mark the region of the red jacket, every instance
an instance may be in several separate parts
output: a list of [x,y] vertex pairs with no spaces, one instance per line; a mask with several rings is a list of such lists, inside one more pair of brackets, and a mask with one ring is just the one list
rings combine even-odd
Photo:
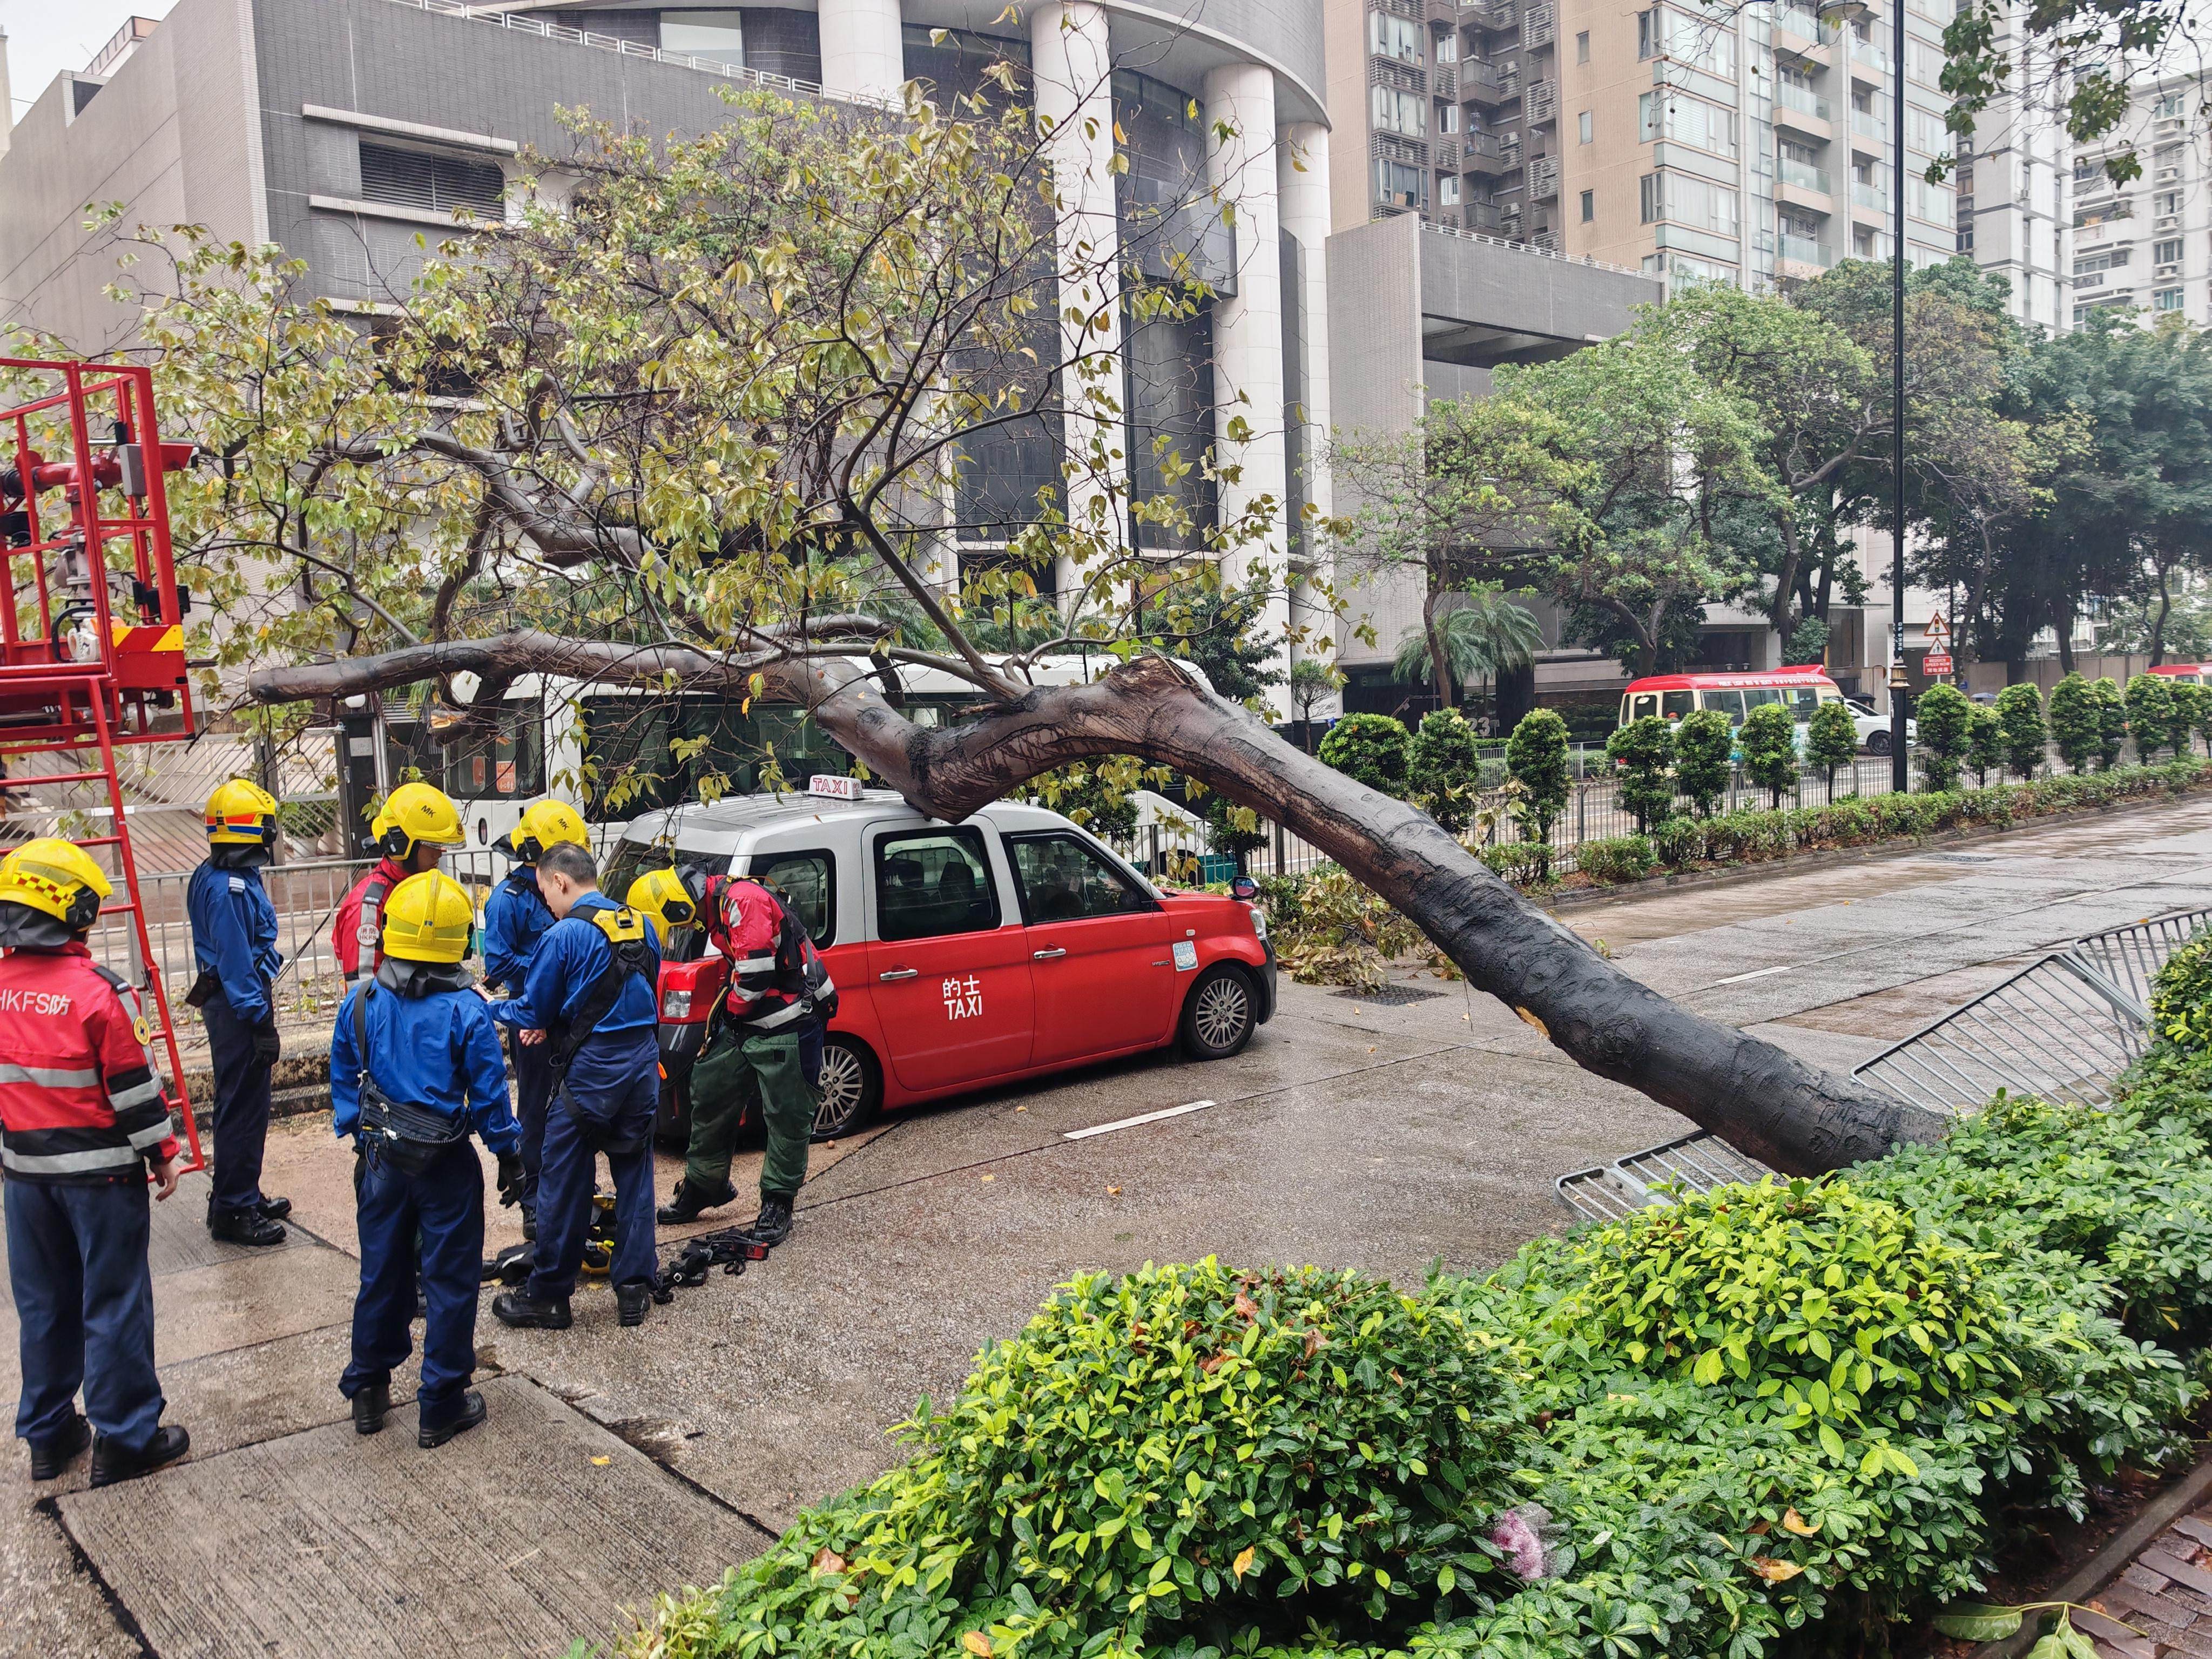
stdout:
[[0,1161],[9,1178],[83,1185],[142,1176],[142,1158],[174,1158],[177,1149],[135,988],[94,962],[85,945],[77,943],[54,952],[20,950],[0,957],[0,1024],[9,1034],[0,1066]]
[[714,946],[730,963],[730,982],[725,1006],[728,1017],[757,1030],[780,1029],[797,1019],[804,987],[789,983],[790,975],[779,971],[778,948],[782,932],[783,908],[775,895],[757,881],[739,877],[711,882],[706,896],[708,938]]
[[408,877],[408,871],[386,856],[357,880],[339,904],[335,915],[331,939],[332,951],[343,978],[349,983],[369,977],[383,960],[379,938],[382,905],[392,890]]

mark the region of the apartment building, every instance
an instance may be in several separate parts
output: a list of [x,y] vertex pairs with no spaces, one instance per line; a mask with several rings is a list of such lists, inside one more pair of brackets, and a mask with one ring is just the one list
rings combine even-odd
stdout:
[[[1887,257],[1891,234],[1892,103],[1900,81],[1889,56],[1890,0],[1823,15],[1795,0],[1756,6],[1639,5],[1626,0],[1331,0],[1331,91],[1340,126],[1334,196],[1340,228],[1356,216],[1415,213],[1444,224],[1680,280],[1727,281],[1759,289],[1814,276],[1841,258]],[[1917,263],[1948,258],[1957,247],[1954,190],[1919,176],[1951,143],[1944,130],[1941,34],[1951,0],[1906,0],[1907,248]],[[1366,130],[1364,148],[1349,143],[1355,108]]]
[[2019,27],[2017,7],[2005,12],[1995,46],[2012,64],[2008,88],[1978,119],[1970,140],[1959,148],[1956,174],[1958,251],[2008,283],[2010,313],[2021,323],[2062,333],[2073,327],[2074,185],[2071,144],[2063,123],[2063,87],[2042,46]]
[[[2208,165],[2203,78],[2194,73],[2148,80],[2136,89],[2127,119],[2106,140],[2075,151],[2071,167],[2071,311],[2076,323],[2106,307],[2141,313],[2147,321],[2177,315],[2198,328],[2212,325],[2212,165]],[[2142,163],[2142,176],[2124,185],[2112,183],[2105,163],[2130,143]]]

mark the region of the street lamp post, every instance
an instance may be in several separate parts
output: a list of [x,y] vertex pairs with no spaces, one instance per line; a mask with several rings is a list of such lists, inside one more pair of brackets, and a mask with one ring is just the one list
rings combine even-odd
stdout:
[[1904,0],[1887,0],[1893,10],[1893,97],[1894,246],[1893,251],[1893,535],[1892,580],[1893,599],[1891,690],[1893,790],[1902,793],[1909,788],[1907,744],[1907,682],[1904,653],[1905,578],[1905,356],[1906,165],[1905,66],[1906,40]]

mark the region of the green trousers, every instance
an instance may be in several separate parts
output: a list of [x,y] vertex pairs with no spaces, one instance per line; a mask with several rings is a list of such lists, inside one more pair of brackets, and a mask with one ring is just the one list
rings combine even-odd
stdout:
[[689,1191],[718,1193],[728,1184],[736,1137],[749,1101],[760,1100],[767,1142],[759,1188],[763,1196],[794,1196],[804,1182],[817,1105],[801,1069],[796,1031],[788,1030],[751,1035],[744,1026],[721,1022],[695,1063],[690,1091],[692,1117],[684,1181]]

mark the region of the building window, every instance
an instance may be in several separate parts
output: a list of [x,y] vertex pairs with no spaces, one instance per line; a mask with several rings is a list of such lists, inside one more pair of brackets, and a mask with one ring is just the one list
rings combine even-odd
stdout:
[[1435,113],[1437,131],[1443,134],[1455,134],[1460,131],[1460,111],[1457,104],[1443,103],[1437,106]]
[[1587,64],[1590,61],[1589,50],[1589,33],[1586,31],[1577,33],[1575,38],[1576,53],[1577,64]]
[[2072,265],[2075,275],[2085,275],[2124,267],[2129,264],[2131,250],[2126,247],[2118,247],[2077,258]]
[[1594,190],[1585,190],[1580,192],[1580,222],[1585,223],[1593,222],[1595,218]]
[[1579,143],[1586,145],[1592,143],[1594,132],[1594,112],[1589,111],[1582,111],[1577,115],[1577,132]]
[[1372,124],[1375,129],[1418,138],[1426,137],[1428,108],[1427,100],[1419,94],[1383,87],[1371,88]]
[[1435,40],[1434,61],[1440,64],[1455,64],[1460,59],[1460,42],[1456,30],[1439,34]]
[[1426,175],[1422,167],[1379,157],[1374,163],[1376,197],[1378,203],[1400,208],[1418,210],[1426,205],[1423,194]]
[[2154,100],[2152,112],[2154,118],[2179,118],[2184,115],[2184,94],[2178,92],[2159,95]]
[[2179,238],[2157,240],[2154,245],[2153,254],[2154,264],[2180,264],[2184,257],[2184,241]]
[[1739,233],[1737,192],[1685,173],[1668,172],[1644,175],[1639,183],[1640,209],[1644,223],[1665,219],[1692,228],[1731,236]]
[[1638,39],[1638,54],[1639,62],[1659,55],[1662,50],[1658,12],[1656,8],[1637,13]]
[[1655,173],[1643,175],[1639,180],[1640,219],[1643,223],[1653,223],[1663,216],[1663,193],[1662,175]]
[[504,175],[497,163],[475,157],[395,147],[363,139],[359,145],[362,199],[367,201],[419,209],[445,215],[463,209],[478,217],[497,219],[504,217]]
[[2181,211],[2183,192],[2176,190],[2156,192],[2154,198],[2154,212],[2160,216],[2178,216]]
[[1370,14],[1370,47],[1376,54],[1416,64],[1424,62],[1420,27],[1411,20],[1377,11]]
[[1439,206],[1452,207],[1459,204],[1461,198],[1461,180],[1455,173],[1440,174],[1437,180],[1437,203]]
[[2153,296],[2154,309],[2160,312],[2178,311],[2183,308],[2183,290],[2178,287],[2154,290]]

